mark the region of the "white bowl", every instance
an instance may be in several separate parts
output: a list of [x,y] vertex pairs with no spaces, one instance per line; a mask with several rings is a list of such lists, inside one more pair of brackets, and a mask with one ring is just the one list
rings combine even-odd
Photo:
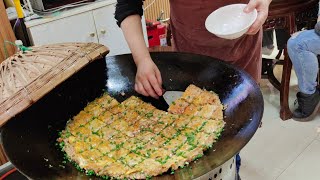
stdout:
[[257,17],[257,11],[255,8],[253,12],[247,13],[243,11],[247,4],[231,4],[233,5],[228,5],[220,8],[211,13],[207,18],[205,22],[205,26],[208,31],[212,33],[221,38],[228,39],[235,39],[240,37],[247,32],[251,25],[253,24]]

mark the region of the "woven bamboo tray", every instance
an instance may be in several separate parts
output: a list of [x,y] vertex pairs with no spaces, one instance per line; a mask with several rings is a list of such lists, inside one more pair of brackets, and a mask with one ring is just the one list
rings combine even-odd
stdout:
[[92,61],[102,58],[109,53],[109,49],[101,44],[91,43],[64,43],[62,44],[55,44],[35,47],[31,47],[33,51],[26,51],[25,53],[19,52],[5,60],[0,65],[0,126],[1,126],[10,119],[30,106],[58,85]]

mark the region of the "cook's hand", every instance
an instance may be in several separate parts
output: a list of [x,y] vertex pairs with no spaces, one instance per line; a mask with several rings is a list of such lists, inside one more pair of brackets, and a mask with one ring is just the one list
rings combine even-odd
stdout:
[[161,75],[159,70],[150,57],[137,65],[137,72],[135,80],[135,90],[139,93],[145,96],[150,96],[154,98],[159,98],[159,96],[162,96],[163,91],[161,87],[162,87],[162,80]]
[[258,14],[256,21],[253,24],[249,29],[247,33],[248,34],[253,35],[257,33],[260,29],[264,23],[268,16],[269,4],[270,6],[271,0],[250,0],[250,1],[247,6],[244,10],[244,12],[248,13],[253,11],[255,9],[257,10]]

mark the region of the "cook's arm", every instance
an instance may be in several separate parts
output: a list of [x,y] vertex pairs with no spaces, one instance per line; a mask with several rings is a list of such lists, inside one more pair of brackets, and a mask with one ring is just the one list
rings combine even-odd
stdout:
[[139,64],[140,61],[149,57],[150,57],[149,53],[144,40],[142,26],[141,21],[141,17],[143,14],[143,10],[142,8],[143,4],[142,0],[118,0],[116,5],[115,18],[117,21],[118,26],[120,26],[123,32],[128,44],[131,51],[134,57],[135,63]]
[[121,28],[131,51],[137,68],[137,72],[135,82],[135,90],[140,93],[146,96],[151,96],[155,98],[162,95],[162,89],[161,87],[162,81],[160,72],[157,67],[154,63],[151,58],[147,47],[145,43],[143,33],[141,21],[141,16],[143,15],[143,11],[142,7],[143,3],[142,0],[118,0],[117,2],[115,16],[117,23]]

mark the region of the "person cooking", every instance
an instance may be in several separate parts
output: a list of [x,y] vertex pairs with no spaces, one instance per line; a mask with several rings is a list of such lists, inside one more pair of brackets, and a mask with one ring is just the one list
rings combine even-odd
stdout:
[[[269,4],[272,0],[205,0],[170,0],[170,18],[175,51],[186,52],[205,55],[224,60],[243,69],[248,72],[258,83],[261,77],[261,70],[262,56],[261,52],[262,46],[262,33],[261,28],[268,15]],[[144,40],[141,21],[141,17],[143,14],[143,0],[117,0],[115,16],[118,25],[122,30],[133,56],[137,69],[135,81],[135,90],[145,96],[150,96],[157,98],[163,94],[161,73],[151,58],[147,47]],[[249,3],[244,11],[248,13],[257,8],[258,16],[255,22],[249,29],[246,35],[234,40],[228,40],[219,38],[207,31],[205,27],[205,20],[209,14],[220,7],[236,3]],[[241,160],[238,153],[236,159],[238,178],[239,180],[239,168],[241,164]]]
[[[261,68],[262,58],[261,54],[262,42],[262,32],[260,30],[267,17],[269,5],[271,0],[205,0],[170,0],[170,18],[175,51],[200,54],[209,56],[223,60],[235,65],[247,71],[258,83],[261,77]],[[116,22],[122,30],[133,56],[137,69],[135,81],[135,90],[139,93],[145,96],[150,96],[157,98],[163,94],[161,73],[152,60],[144,40],[141,21],[141,17],[143,14],[143,0],[117,0],[115,15]],[[255,7],[258,12],[258,16],[256,20],[245,35],[235,40],[228,40],[217,37],[206,30],[205,25],[205,20],[209,14],[220,7],[236,3],[249,3],[244,11],[251,12]]]

